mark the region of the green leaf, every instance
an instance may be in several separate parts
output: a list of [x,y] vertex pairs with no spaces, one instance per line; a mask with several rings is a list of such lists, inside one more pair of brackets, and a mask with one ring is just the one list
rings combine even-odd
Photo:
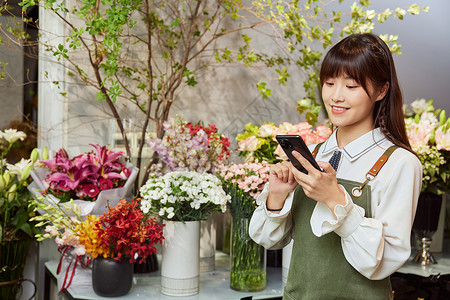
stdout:
[[421,10],[420,8],[421,7],[416,4],[412,4],[408,9],[408,12],[413,15],[415,15],[419,14]]
[[279,75],[278,80],[281,85],[285,85],[285,84],[287,80],[290,76],[290,74],[288,74],[286,67],[282,67],[284,68],[282,70],[276,69],[275,70]]
[[259,81],[257,84],[257,88],[265,101],[266,99],[267,101],[268,97],[272,96],[272,94],[271,89],[267,88],[267,83],[260,80]]
[[439,117],[440,123],[441,126],[445,124],[447,120],[446,114],[445,110],[442,110],[440,113]]

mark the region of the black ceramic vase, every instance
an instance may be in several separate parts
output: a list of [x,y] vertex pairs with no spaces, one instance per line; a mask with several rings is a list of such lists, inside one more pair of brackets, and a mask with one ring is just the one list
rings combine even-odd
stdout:
[[266,254],[267,258],[267,267],[274,267],[278,268],[282,266],[282,249],[278,249],[276,250],[267,250]]
[[413,231],[415,234],[420,246],[416,255],[413,260],[415,262],[424,265],[435,264],[436,261],[430,251],[430,247],[432,239],[432,235],[436,232],[438,226],[441,207],[442,200],[442,196],[428,192],[424,192],[419,195],[419,198],[416,213],[413,225]]
[[146,258],[145,258],[144,262],[140,263],[141,258],[138,257],[133,267],[134,271],[135,274],[144,273],[149,273],[158,271],[159,267],[158,266],[157,256],[156,253],[152,253],[154,254],[150,255]]
[[127,294],[131,288],[133,279],[133,264],[128,261],[128,259],[124,259],[120,262],[110,258],[97,258],[93,260],[92,279],[93,290],[97,295],[105,297],[118,297]]

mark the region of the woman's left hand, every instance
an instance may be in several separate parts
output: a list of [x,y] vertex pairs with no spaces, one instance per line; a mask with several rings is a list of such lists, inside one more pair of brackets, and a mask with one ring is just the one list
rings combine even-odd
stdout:
[[309,161],[296,151],[291,152],[294,156],[308,172],[308,175],[298,170],[291,164],[291,170],[297,183],[302,186],[303,189],[306,196],[319,202],[321,202],[328,206],[333,213],[334,211],[334,207],[338,204],[345,205],[346,202],[345,197],[345,193],[342,191],[337,182],[336,173],[332,166],[327,162],[318,161],[318,165],[325,171],[322,172],[313,167]]

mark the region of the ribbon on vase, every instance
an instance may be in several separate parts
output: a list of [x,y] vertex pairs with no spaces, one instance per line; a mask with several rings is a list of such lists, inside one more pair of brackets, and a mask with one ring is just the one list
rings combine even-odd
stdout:
[[[86,257],[86,261],[84,262],[81,258],[83,257],[80,255],[76,255],[74,264],[71,272],[70,271],[72,264],[73,260],[70,261],[68,267],[67,267],[65,272],[64,279],[60,292],[63,292],[69,288],[72,283],[73,279],[74,278],[76,269],[78,265],[85,269],[89,267],[91,261],[89,257]],[[62,269],[63,261],[66,256],[68,250],[69,250],[74,247],[67,245],[58,248],[58,251],[62,252],[60,260],[57,269],[57,275],[61,274]],[[69,281],[67,281],[69,274],[70,272],[70,276]]]

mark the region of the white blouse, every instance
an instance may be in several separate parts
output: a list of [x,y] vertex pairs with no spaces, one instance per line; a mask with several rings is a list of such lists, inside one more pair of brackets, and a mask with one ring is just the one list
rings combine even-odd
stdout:
[[[353,203],[349,193],[344,190],[346,197],[346,205],[337,205],[334,212],[337,219],[325,204],[318,202],[315,207],[310,220],[312,232],[319,237],[333,231],[340,236],[343,252],[348,262],[363,275],[370,279],[382,279],[388,276],[400,268],[410,256],[410,235],[419,195],[421,189],[422,171],[422,165],[416,156],[402,148],[398,148],[392,154],[375,179],[368,183],[371,187],[371,200],[372,218],[363,217],[365,213],[363,208]],[[342,154],[337,171],[337,177],[360,182],[365,182],[365,175],[387,148],[393,145],[379,129],[375,129],[352,142],[342,149],[337,148],[336,130],[321,147],[316,157],[316,161],[328,161],[335,150],[341,150]],[[265,210],[269,184],[267,184],[257,200],[258,205],[252,217],[250,224],[250,235],[254,241],[268,249],[279,249],[288,244],[292,238],[292,222],[290,213],[293,197],[293,191],[288,197],[279,215]],[[310,145],[310,151],[314,149],[315,145]]]

